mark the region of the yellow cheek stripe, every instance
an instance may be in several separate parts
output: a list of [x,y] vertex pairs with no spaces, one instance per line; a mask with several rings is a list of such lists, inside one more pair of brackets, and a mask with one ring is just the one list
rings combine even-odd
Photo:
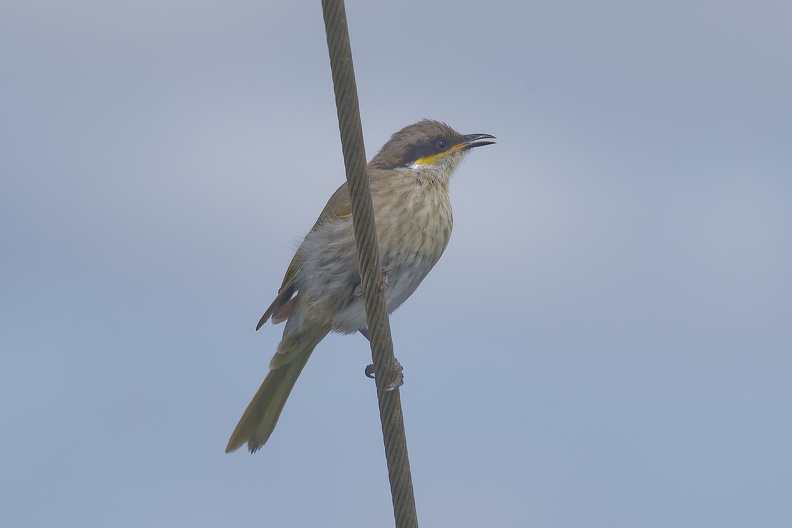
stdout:
[[438,154],[427,156],[417,159],[414,163],[420,165],[433,165],[441,158],[445,156],[450,153],[450,150],[443,152]]
[[431,155],[433,156],[428,156],[417,159],[414,163],[418,165],[433,165],[435,161],[439,158],[440,155]]
[[432,165],[441,158],[446,156],[454,151],[465,147],[468,143],[460,143],[452,146],[447,150],[443,152],[433,155],[423,157],[418,159],[413,163],[420,165]]

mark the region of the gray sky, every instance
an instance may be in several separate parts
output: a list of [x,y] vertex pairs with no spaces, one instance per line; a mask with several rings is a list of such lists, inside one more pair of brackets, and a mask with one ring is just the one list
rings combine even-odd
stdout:
[[[472,152],[452,182],[455,230],[446,254],[415,295],[391,318],[397,355],[407,371],[403,399],[419,517],[422,526],[785,527],[792,525],[792,386],[792,68],[792,5],[788,1],[672,2],[349,2],[347,6],[369,158],[395,130],[424,117],[444,120],[463,133],[494,133],[499,144]],[[362,375],[370,352],[360,336],[331,336],[317,347],[269,443],[257,455],[222,453],[229,435],[264,375],[282,328],[253,328],[276,292],[293,250],[344,176],[320,2],[10,1],[0,15],[0,243],[2,248],[0,368],[0,526],[392,526],[392,514],[373,383]]]

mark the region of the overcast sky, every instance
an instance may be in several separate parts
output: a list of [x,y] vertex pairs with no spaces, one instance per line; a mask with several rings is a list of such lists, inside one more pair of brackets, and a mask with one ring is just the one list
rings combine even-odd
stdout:
[[[444,257],[415,294],[391,319],[397,356],[406,369],[403,401],[420,525],[425,527],[792,527],[792,122],[792,2],[784,1],[353,2],[347,5],[368,158],[396,131],[422,118],[441,119],[463,133],[493,133],[499,143],[472,152],[452,181],[455,229]],[[371,353],[361,336],[330,336],[320,344],[304,372],[269,443],[257,454],[223,452],[230,433],[262,379],[283,328],[254,326],[274,296],[296,245],[344,176],[320,2],[10,0],[0,10],[0,354],[0,525],[9,527],[272,526],[392,527],[392,512],[373,382],[362,375]]]

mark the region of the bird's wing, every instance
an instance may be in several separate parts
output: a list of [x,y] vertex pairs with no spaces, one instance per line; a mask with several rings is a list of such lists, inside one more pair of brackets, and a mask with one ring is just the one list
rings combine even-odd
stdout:
[[349,217],[352,211],[349,193],[347,189],[347,184],[345,181],[331,196],[312,229],[312,231],[316,230],[325,222],[329,220],[334,220]]
[[[293,257],[287,270],[277,296],[261,318],[256,327],[257,331],[271,317],[274,323],[279,323],[288,319],[292,312],[296,299],[294,295],[297,289],[296,280],[301,267],[303,246],[302,244]],[[349,217],[351,213],[351,204],[346,182],[343,183],[332,195],[311,230],[319,229],[324,222]]]

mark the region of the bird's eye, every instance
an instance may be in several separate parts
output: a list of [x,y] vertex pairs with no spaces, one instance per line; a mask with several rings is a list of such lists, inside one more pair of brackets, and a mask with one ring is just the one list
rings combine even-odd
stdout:
[[447,148],[447,144],[446,140],[442,139],[438,139],[436,143],[437,148],[442,151],[446,149]]

